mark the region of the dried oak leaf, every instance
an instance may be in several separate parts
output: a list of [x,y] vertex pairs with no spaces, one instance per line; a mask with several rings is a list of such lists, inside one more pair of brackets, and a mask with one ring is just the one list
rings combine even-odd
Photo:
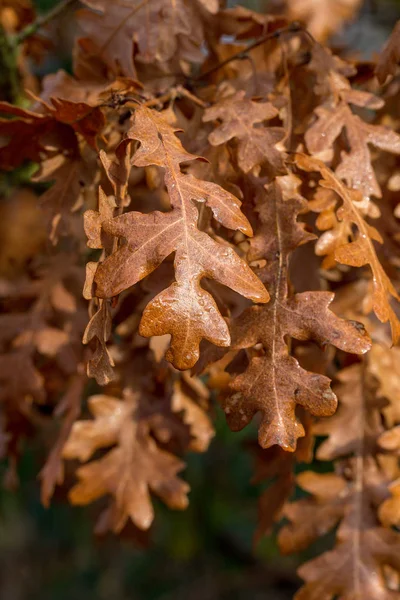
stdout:
[[185,465],[170,453],[160,449],[151,434],[148,419],[140,418],[139,400],[135,394],[128,394],[124,401],[105,395],[94,396],[89,399],[89,408],[96,419],[75,422],[71,435],[63,450],[63,456],[68,459],[77,458],[82,461],[87,461],[97,449],[113,446],[102,458],[90,462],[76,470],[79,481],[70,491],[70,499],[73,504],[87,504],[107,494],[114,496],[115,505],[113,530],[120,532],[130,518],[139,529],[149,529],[154,517],[154,513],[149,492],[156,493],[170,508],[183,509],[188,505],[187,494],[189,486],[176,476]]
[[207,122],[219,119],[223,122],[208,137],[210,144],[215,146],[225,143],[234,138],[238,140],[237,157],[239,167],[246,173],[258,166],[267,163],[275,170],[282,170],[283,162],[281,153],[275,146],[284,136],[284,131],[282,127],[268,127],[261,125],[264,121],[272,119],[278,115],[278,110],[269,102],[256,102],[246,98],[246,91],[239,91],[234,96],[221,100],[213,106],[204,111],[203,121]]
[[10,139],[0,147],[0,163],[3,169],[13,169],[27,159],[37,162],[41,162],[41,156],[46,150],[46,146],[50,147],[54,153],[55,140],[58,147],[77,155],[77,145],[75,133],[80,134],[93,149],[97,150],[97,137],[105,125],[105,117],[100,108],[91,106],[83,102],[73,102],[58,98],[51,98],[52,104],[46,104],[44,114],[14,106],[6,102],[0,102],[0,113],[17,117],[13,119],[0,119],[0,135]]
[[339,221],[336,214],[337,197],[335,193],[327,189],[318,187],[313,199],[309,201],[308,205],[310,210],[317,213],[316,225],[319,230],[323,232],[317,241],[315,247],[315,254],[318,256],[324,256],[321,266],[324,269],[333,269],[336,265],[334,254],[336,249],[346,243],[351,236],[352,232],[352,224],[345,221]]
[[318,160],[302,154],[296,154],[296,163],[299,168],[308,172],[317,171],[323,176],[319,183],[323,187],[334,191],[342,201],[342,205],[337,212],[337,216],[340,221],[345,221],[356,226],[357,230],[356,239],[335,249],[334,256],[336,261],[349,266],[358,267],[369,265],[372,272],[372,294],[371,301],[372,309],[382,323],[389,321],[391,326],[393,343],[397,342],[400,338],[400,323],[388,300],[388,295],[399,300],[399,296],[392,283],[384,271],[378,259],[373,243],[375,241],[382,243],[382,238],[378,231],[365,221],[358,206],[362,200],[360,191],[348,189],[325,164]]
[[32,113],[11,105],[3,106],[7,103],[2,103],[1,111],[21,118],[9,119],[0,119],[0,134],[1,138],[0,157],[0,164],[2,169],[7,170],[15,169],[26,160],[40,163],[43,155],[50,146],[53,153],[55,147],[63,147],[73,155],[77,154],[77,146],[76,137],[71,128],[55,120],[36,113]]
[[[387,527],[400,527],[400,478],[398,477],[388,485],[388,490],[390,495],[379,507],[378,513],[381,523]],[[400,455],[400,424],[391,429],[384,431],[380,436],[378,440],[379,447],[390,456],[399,457]]]
[[45,397],[44,379],[42,375],[35,366],[31,353],[22,348],[4,354],[0,354],[0,381],[1,385],[0,396],[0,401],[15,401],[17,405],[21,405],[26,401],[34,400],[38,402],[42,401]]
[[297,552],[334,528],[337,523],[341,522],[337,532],[337,543],[334,549],[325,553],[301,566],[298,573],[307,582],[296,595],[296,600],[332,600],[336,597],[345,600],[386,600],[399,598],[399,593],[388,588],[384,573],[384,567],[390,566],[396,573],[400,573],[400,540],[397,533],[379,526],[373,509],[375,500],[379,500],[379,476],[371,462],[364,470],[364,479],[356,479],[350,483],[338,475],[307,472],[301,474],[298,478],[298,484],[313,496],[288,505],[283,513],[291,522],[279,533],[279,545],[283,552]]
[[89,360],[87,366],[87,373],[89,377],[95,378],[98,384],[103,386],[106,385],[115,378],[115,374],[113,370],[114,362],[109,352],[106,344],[111,334],[112,321],[109,303],[105,300],[100,300],[99,305],[92,316],[85,330],[82,342],[85,344],[89,344],[93,346],[93,355]]
[[60,236],[67,236],[73,229],[72,216],[82,207],[84,190],[92,183],[93,175],[81,157],[67,157],[62,154],[57,154],[41,161],[39,170],[32,179],[36,182],[53,182],[50,188],[43,193],[40,198],[40,204],[46,218],[50,241],[55,245],[58,241]]
[[298,572],[307,582],[295,597],[304,600],[323,598],[329,600],[338,597],[348,600],[399,598],[398,592],[392,592],[385,575],[385,568],[390,567],[399,573],[400,569],[399,551],[400,539],[397,533],[380,527],[377,517],[377,509],[388,496],[388,483],[392,469],[385,464],[383,454],[377,455],[377,441],[382,432],[381,409],[383,404],[376,395],[376,384],[369,375],[364,361],[347,368],[340,373],[337,391],[340,402],[339,412],[320,428],[315,428],[315,433],[329,436],[321,447],[320,458],[330,460],[353,453],[353,457],[337,465],[337,473],[319,474],[311,472],[303,473],[298,477],[298,484],[312,496],[286,505],[283,514],[289,521],[289,525],[284,526],[279,535],[279,544],[283,552],[298,552],[339,524],[336,535],[336,544],[334,548],[302,566]]
[[263,537],[271,532],[271,527],[281,519],[282,510],[295,488],[295,471],[296,463],[311,462],[313,457],[313,446],[314,438],[310,429],[311,419],[302,414],[302,422],[306,431],[306,436],[300,439],[294,453],[284,451],[281,447],[275,445],[267,449],[263,449],[255,441],[250,447],[255,459],[255,473],[251,480],[253,484],[269,482],[268,486],[260,495],[258,501],[258,522],[254,537],[254,543],[257,544]]
[[[109,2],[86,0],[84,3],[100,12],[95,12],[85,9],[78,11],[77,15],[79,24],[85,35],[95,46],[96,52],[113,72],[134,78],[136,74],[135,61],[151,64],[156,63],[163,64],[176,57],[200,63],[205,58],[200,49],[204,37],[204,29],[198,6],[197,0],[117,0]],[[201,0],[202,7],[211,13],[215,12],[215,3]]]
[[376,74],[378,79],[381,84],[385,83],[386,80],[389,75],[395,75],[397,67],[400,61],[400,21],[398,21],[395,26],[391,35],[384,47],[378,61],[376,68]]
[[339,372],[337,379],[339,383],[334,389],[340,401],[338,411],[331,418],[318,420],[312,428],[314,435],[328,436],[319,447],[316,455],[319,460],[333,460],[339,457],[356,453],[361,442],[365,450],[374,451],[376,444],[376,439],[382,430],[380,410],[386,403],[378,399],[375,393],[370,393],[365,385],[367,375],[364,371],[362,363],[358,363]]
[[371,349],[369,364],[369,372],[375,377],[378,382],[378,388],[377,392],[378,396],[388,401],[388,405],[384,407],[382,411],[385,419],[386,426],[390,428],[400,422],[400,348],[396,347],[389,348],[387,344],[374,343]]
[[11,283],[2,282],[0,296],[7,306],[17,305],[19,312],[4,312],[0,317],[0,351],[2,355],[0,369],[0,379],[2,383],[0,394],[0,399],[8,400],[22,406],[27,406],[33,401],[41,402],[46,398],[45,378],[41,373],[47,364],[51,364],[59,369],[64,377],[75,373],[80,352],[79,338],[81,334],[79,315],[73,296],[64,287],[63,278],[66,274],[67,268],[63,271],[62,260],[52,262],[60,268],[56,273],[36,273],[37,278],[32,280],[23,280]]
[[189,426],[192,439],[189,446],[189,449],[196,452],[205,452],[215,434],[210,418],[203,409],[190,394],[183,381],[175,381],[171,401],[171,410],[177,413],[182,413],[182,419],[185,424]]
[[298,246],[314,238],[297,219],[299,212],[305,208],[305,202],[298,192],[300,180],[292,175],[276,178],[258,198],[257,209],[259,214],[260,228],[251,243],[250,260],[266,259],[267,265],[259,275],[270,289],[271,299],[266,307],[252,306],[233,321],[231,329],[232,341],[231,346],[235,349],[248,349],[260,344],[263,348],[254,355],[247,369],[232,380],[229,387],[229,395],[222,400],[229,426],[234,430],[240,430],[249,423],[257,412],[261,412],[261,423],[259,429],[259,442],[264,449],[276,444],[289,451],[295,451],[297,439],[304,435],[304,429],[294,413],[298,404],[317,416],[327,416],[333,414],[336,408],[336,397],[330,388],[330,380],[325,376],[304,370],[290,353],[286,339],[288,335],[299,340],[312,340],[323,346],[329,344],[348,352],[364,354],[370,347],[370,339],[361,324],[341,319],[328,309],[334,295],[329,292],[306,292],[288,296],[288,256]]
[[384,103],[381,99],[363,91],[347,89],[339,89],[343,100],[333,108],[319,106],[315,111],[318,118],[305,134],[305,139],[309,152],[317,158],[324,160],[331,157],[335,140],[339,137],[341,131],[345,129],[350,152],[342,151],[339,165],[335,170],[336,175],[345,181],[348,186],[360,190],[366,198],[372,195],[379,197],[383,196],[371,163],[370,144],[382,150],[396,154],[400,154],[400,136],[395,131],[383,126],[365,122],[349,108],[348,103],[374,109],[382,107]]
[[229,245],[216,242],[208,235],[198,229],[198,211],[194,202],[203,202],[210,207],[216,220],[225,226],[252,235],[251,228],[245,216],[241,213],[239,200],[216,184],[198,179],[181,171],[181,163],[199,158],[185,151],[175,134],[176,130],[168,124],[160,114],[142,106],[136,111],[134,122],[123,144],[128,145],[130,140],[139,140],[141,145],[132,158],[132,165],[140,167],[155,165],[165,168],[165,181],[172,207],[172,211],[164,213],[157,211],[146,214],[131,212],[102,222],[102,229],[108,234],[124,238],[128,241],[98,266],[94,279],[97,297],[108,298],[116,295],[141,280],[159,266],[171,253],[175,252],[175,282],[166,290],[157,295],[145,308],[140,326],[140,334],[145,337],[157,335],[171,334],[171,346],[166,356],[177,368],[183,370],[192,367],[198,359],[200,340],[205,338],[217,345],[226,346],[231,343],[228,328],[212,296],[199,285],[203,276],[212,278],[255,302],[267,302],[269,297],[265,288],[248,266]]

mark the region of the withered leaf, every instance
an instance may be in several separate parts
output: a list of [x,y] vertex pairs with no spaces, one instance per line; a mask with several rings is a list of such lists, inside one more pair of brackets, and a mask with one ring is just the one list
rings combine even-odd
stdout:
[[60,236],[70,234],[73,229],[72,220],[74,212],[78,211],[83,203],[83,190],[91,181],[91,175],[82,158],[78,157],[70,159],[59,153],[42,161],[39,172],[32,179],[37,182],[53,182],[52,186],[41,195],[40,200],[41,207],[45,215],[50,239],[53,244],[57,243]]
[[45,396],[44,381],[43,377],[34,364],[31,354],[23,349],[13,351],[0,355],[0,381],[1,385],[0,396],[0,401],[16,400],[17,404],[22,403],[26,400],[34,400],[39,402],[43,400]]
[[189,426],[192,438],[189,448],[193,451],[200,452],[206,451],[214,434],[214,430],[210,418],[206,413],[189,394],[180,380],[175,382],[171,402],[171,407],[174,412],[179,413],[183,412],[183,422]]
[[334,254],[336,262],[355,267],[370,266],[373,277],[372,308],[380,321],[384,323],[389,321],[391,326],[393,342],[396,343],[400,338],[400,323],[388,300],[388,295],[400,300],[395,288],[383,269],[378,259],[373,243],[375,241],[382,243],[382,237],[376,229],[365,221],[357,206],[357,202],[361,200],[359,191],[349,189],[337,178],[333,172],[320,161],[302,154],[296,154],[296,166],[306,171],[318,171],[321,175],[320,185],[337,193],[343,203],[337,212],[338,219],[354,224],[357,229],[356,239],[336,249]]
[[281,154],[275,146],[284,136],[284,130],[280,127],[268,127],[260,125],[265,121],[277,116],[278,110],[270,103],[255,102],[247,98],[244,91],[240,91],[233,96],[222,100],[213,106],[205,110],[203,121],[207,122],[219,119],[223,122],[209,136],[209,142],[213,145],[220,145],[234,138],[238,139],[238,154],[237,158],[240,169],[247,173],[257,166],[267,163],[276,170],[281,170],[283,163]]
[[[136,77],[136,61],[148,64],[157,63],[162,65],[172,59],[180,58],[200,63],[202,59],[200,48],[203,38],[203,25],[199,13],[196,0],[116,0],[112,3],[88,0],[84,3],[99,11],[95,12],[85,9],[78,12],[78,21],[84,33],[96,47],[97,53],[115,74],[121,74],[128,77]],[[215,12],[215,2],[202,0],[203,8],[210,12]]]
[[13,168],[27,159],[40,162],[41,154],[46,148],[46,143],[54,145],[56,139],[59,146],[67,152],[69,147],[72,154],[77,152],[76,140],[74,133],[79,133],[93,149],[97,149],[97,137],[105,125],[105,116],[100,108],[91,106],[83,102],[74,102],[58,98],[51,98],[51,104],[44,104],[45,110],[43,114],[14,106],[6,102],[0,102],[0,113],[17,117],[13,119],[0,119],[0,133],[10,138],[8,143],[0,148],[0,164],[7,169]]
[[304,429],[295,416],[296,405],[301,405],[315,415],[326,416],[333,414],[336,407],[336,398],[330,388],[330,380],[325,376],[305,371],[289,352],[286,337],[290,336],[299,340],[312,340],[323,346],[329,343],[348,352],[363,353],[370,348],[370,340],[362,326],[339,318],[328,309],[334,294],[327,292],[305,292],[289,297],[287,274],[289,254],[298,246],[314,238],[297,221],[297,214],[304,208],[305,202],[298,193],[299,180],[292,175],[277,177],[258,198],[257,208],[261,225],[251,245],[250,260],[267,259],[267,265],[263,270],[261,276],[270,289],[271,299],[269,305],[250,307],[232,323],[232,347],[238,349],[251,348],[261,343],[262,351],[255,352],[247,369],[233,379],[229,387],[230,394],[222,401],[230,427],[235,430],[241,430],[259,410],[262,416],[259,432],[259,440],[262,447],[267,448],[277,443],[287,450],[294,451],[297,438],[304,436]]
[[154,518],[154,513],[150,496],[150,491],[161,497],[171,508],[186,509],[189,486],[175,475],[184,467],[183,463],[170,453],[160,449],[150,434],[149,423],[145,418],[141,418],[137,396],[129,393],[123,402],[116,398],[102,395],[90,397],[89,407],[96,420],[79,421],[74,424],[71,435],[63,451],[64,458],[76,458],[86,462],[97,449],[113,446],[102,458],[92,461],[78,469],[77,474],[79,481],[69,493],[72,504],[87,504],[107,494],[111,494],[115,501],[115,507],[113,529],[120,532],[130,518],[137,527],[144,530],[149,528]]
[[387,343],[374,343],[371,349],[369,357],[368,368],[369,372],[375,377],[379,384],[377,394],[382,400],[387,399],[388,405],[383,407],[382,411],[385,419],[385,423],[387,427],[392,428],[396,423],[400,423],[400,348],[396,347],[390,348]]
[[107,197],[100,185],[98,191],[98,210],[89,210],[84,213],[84,226],[87,237],[87,245],[92,248],[111,250],[110,241],[110,236],[106,236],[102,230],[103,223],[113,218],[116,205],[114,197]]
[[136,283],[155,269],[170,253],[175,252],[175,282],[147,305],[140,326],[140,334],[146,337],[157,335],[172,334],[171,345],[166,357],[179,369],[191,368],[198,359],[200,342],[203,337],[218,345],[227,346],[230,341],[229,331],[212,296],[199,285],[203,277],[213,278],[255,302],[266,302],[269,297],[265,288],[247,265],[230,246],[218,243],[197,228],[198,211],[193,201],[204,202],[210,207],[216,220],[227,227],[237,229],[251,235],[251,227],[240,210],[240,201],[216,184],[202,181],[181,171],[180,163],[198,158],[185,150],[175,135],[175,130],[155,111],[142,107],[136,111],[134,123],[128,133],[128,140],[138,139],[141,143],[132,160],[132,164],[139,167],[154,165],[165,167],[165,181],[172,207],[171,212],[163,213],[157,211],[147,214],[130,212],[103,222],[102,227],[106,233],[124,238],[128,241],[98,266],[95,276],[96,295],[102,298],[112,297]]
[[377,442],[382,432],[381,408],[383,404],[376,395],[376,384],[368,374],[366,359],[341,371],[339,377],[340,385],[335,388],[341,402],[338,415],[314,429],[317,434],[329,435],[328,440],[323,443],[319,457],[325,459],[340,458],[352,453],[352,457],[336,464],[337,473],[320,474],[309,472],[301,473],[297,483],[312,496],[286,505],[283,513],[290,523],[284,526],[279,535],[279,543],[283,552],[299,551],[338,525],[335,548],[299,568],[299,574],[307,582],[295,597],[306,600],[323,597],[329,600],[338,597],[349,600],[396,598],[398,594],[393,590],[384,570],[389,566],[398,574],[400,570],[398,534],[380,526],[376,509],[388,496],[388,475],[392,469],[377,452]]
[[341,90],[348,93],[344,96],[347,102],[341,102],[333,108],[318,107],[315,112],[319,119],[305,133],[305,138],[309,152],[319,158],[324,159],[332,150],[335,141],[344,127],[350,149],[349,152],[342,151],[339,165],[335,171],[338,177],[344,180],[349,187],[358,189],[367,197],[374,195],[381,198],[382,193],[372,166],[369,145],[370,144],[384,151],[400,154],[400,136],[392,130],[386,127],[365,122],[357,115],[353,114],[347,103],[348,102],[373,108],[382,108],[382,101],[372,95],[352,90]]
[[398,573],[400,569],[399,553],[400,549],[400,542],[396,533],[379,526],[372,509],[373,497],[379,495],[377,476],[371,463],[367,468],[364,483],[358,486],[349,484],[340,476],[333,474],[302,473],[298,479],[299,485],[314,496],[286,506],[284,515],[290,520],[290,524],[281,531],[279,538],[281,549],[286,552],[301,549],[331,529],[341,520],[337,535],[337,544],[333,550],[327,552],[301,566],[298,574],[307,582],[296,595],[296,600],[315,600],[323,598],[329,600],[339,597],[344,600],[380,600],[398,597],[398,593],[388,588],[383,568],[388,565]]
[[340,401],[337,413],[329,419],[320,419],[313,427],[313,431],[316,435],[329,436],[319,447],[317,453],[317,458],[321,460],[332,460],[340,456],[344,456],[356,453],[361,443],[365,450],[373,448],[376,443],[376,437],[381,431],[381,418],[377,408],[381,408],[385,403],[378,400],[374,394],[367,394],[365,383],[367,377],[362,364],[358,363],[339,372],[337,377],[339,384],[334,389]]
[[87,373],[89,377],[94,377],[99,385],[106,385],[116,377],[113,371],[114,362],[108,350],[106,343],[110,336],[112,321],[109,303],[105,300],[100,300],[99,305],[92,316],[86,328],[83,338],[83,343],[86,344],[92,343],[94,348],[92,356],[88,362],[87,369]]

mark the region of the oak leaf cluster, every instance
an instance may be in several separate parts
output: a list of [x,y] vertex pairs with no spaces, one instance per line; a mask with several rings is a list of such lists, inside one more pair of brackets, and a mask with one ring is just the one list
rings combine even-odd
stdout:
[[[0,78],[0,166],[11,188],[5,200],[0,227],[0,456],[8,461],[4,485],[17,485],[17,466],[25,444],[38,434],[48,456],[39,475],[44,506],[49,504],[58,486],[74,505],[89,505],[100,499],[96,532],[148,531],[155,518],[152,498],[158,496],[170,509],[185,510],[191,498],[184,471],[187,452],[205,453],[214,436],[213,418],[221,408],[232,431],[258,431],[258,440],[247,443],[255,463],[254,483],[262,483],[256,542],[279,524],[278,541],[282,553],[299,552],[330,531],[333,546],[299,568],[303,583],[296,600],[377,600],[400,598],[400,336],[400,243],[399,22],[376,62],[359,62],[327,47],[328,38],[358,11],[362,2],[283,0],[266,15],[216,0],[83,0],[72,16],[81,34],[74,40],[72,74],[59,70],[40,79],[29,73],[29,57],[37,59],[49,49],[29,1],[0,2],[0,25],[14,58],[6,91]],[[12,177],[28,171],[29,175],[18,189]],[[295,500],[296,485],[303,493]]]

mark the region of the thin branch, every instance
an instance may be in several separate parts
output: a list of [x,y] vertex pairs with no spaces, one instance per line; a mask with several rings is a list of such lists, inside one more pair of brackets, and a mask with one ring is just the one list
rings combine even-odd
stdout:
[[268,33],[251,43],[244,49],[234,54],[198,76],[190,78],[191,82],[196,83],[204,79],[207,79],[210,75],[219,70],[234,60],[241,60],[247,57],[247,53],[270,40],[278,38],[287,33],[292,33],[304,31],[303,26],[298,22],[292,22],[287,27],[276,29],[275,31]]
[[71,5],[77,1],[75,0],[63,0],[60,4],[56,5],[53,9],[46,14],[37,18],[37,19],[28,25],[17,34],[14,39],[15,44],[19,45],[25,41],[25,40],[33,35],[40,29],[56,18],[66,10]]
[[277,29],[275,31],[268,33],[251,43],[245,48],[222,61],[207,71],[195,77],[188,77],[187,79],[191,84],[195,84],[209,77],[210,75],[219,70],[231,62],[237,60],[241,60],[248,58],[248,54],[250,51],[272,39],[276,39],[287,33],[301,33],[306,35],[313,44],[315,41],[311,34],[305,29],[301,23],[294,21],[286,27]]

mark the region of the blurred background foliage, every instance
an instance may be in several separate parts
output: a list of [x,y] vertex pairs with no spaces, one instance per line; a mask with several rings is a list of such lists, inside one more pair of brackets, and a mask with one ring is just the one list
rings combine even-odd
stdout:
[[[127,530],[120,538],[109,536],[101,538],[92,533],[96,517],[91,508],[70,507],[65,500],[66,490],[61,487],[48,510],[41,505],[38,475],[44,459],[42,452],[30,446],[24,449],[18,469],[19,485],[14,489],[0,488],[0,600],[199,600],[290,600],[298,586],[296,568],[303,560],[316,554],[316,547],[297,557],[280,557],[273,537],[265,537],[257,547],[253,548],[253,537],[257,521],[257,501],[263,487],[250,484],[253,470],[252,459],[245,442],[256,439],[256,430],[250,428],[239,434],[230,432],[221,411],[216,408],[216,436],[207,454],[190,456],[184,476],[192,488],[189,510],[173,513],[156,501],[156,523],[148,538]],[[347,45],[366,59],[379,50],[400,13],[400,0],[367,0],[357,20],[332,41],[338,45]],[[32,67],[39,76],[60,68],[71,69],[70,40],[74,33],[74,24],[71,15],[67,15],[52,27],[51,36],[55,46],[41,65]],[[30,166],[0,180],[0,196],[30,178]],[[268,0],[242,0],[241,4],[258,11],[268,10]],[[36,0],[34,4],[39,13],[45,13],[57,4],[59,0]],[[7,479],[7,463],[0,463],[0,479]],[[329,538],[318,542],[319,548],[329,546]],[[314,470],[329,468],[329,464],[313,465]]]

